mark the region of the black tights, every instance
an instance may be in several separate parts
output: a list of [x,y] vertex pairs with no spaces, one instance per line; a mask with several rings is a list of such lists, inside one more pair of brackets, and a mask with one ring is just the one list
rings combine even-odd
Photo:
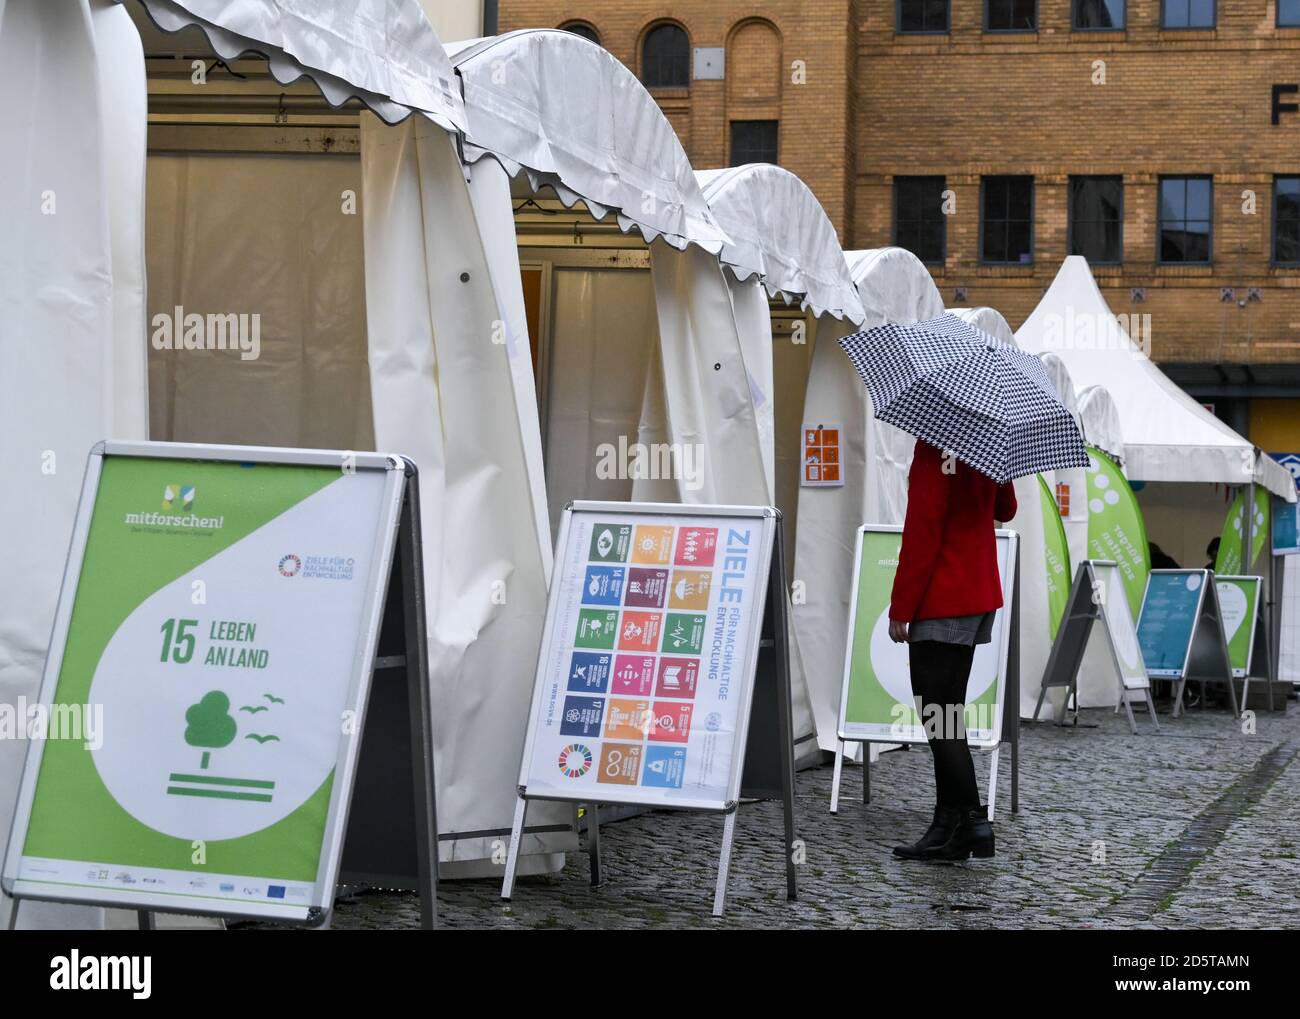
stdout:
[[912,688],[921,705],[921,718],[933,756],[937,801],[940,806],[956,808],[975,808],[980,806],[980,799],[972,760],[964,728],[964,702],[975,646],[932,641],[921,641],[908,645]]

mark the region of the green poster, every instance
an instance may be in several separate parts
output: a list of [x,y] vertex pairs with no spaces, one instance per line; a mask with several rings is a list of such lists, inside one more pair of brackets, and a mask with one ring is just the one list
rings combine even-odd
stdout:
[[[16,823],[4,877],[35,897],[130,901],[141,894],[203,911],[273,914],[277,907],[305,913],[318,878],[347,713],[355,707],[355,679],[374,601],[377,537],[386,527],[387,470],[343,471],[337,466],[104,455],[98,483],[83,494],[84,548],[79,573],[67,582],[58,615],[67,637],[52,650],[43,692],[52,727],[43,740],[23,838]],[[53,730],[57,718],[79,720],[78,732]]]
[[1227,638],[1230,662],[1235,676],[1246,676],[1252,664],[1251,660],[1257,623],[1261,580],[1256,576],[1216,576],[1216,586],[1224,631]]
[[1038,475],[1040,498],[1043,520],[1044,549],[1048,606],[1049,637],[1054,641],[1067,606],[1072,577],[1067,538],[1056,500],[1043,477]]
[[1268,534],[1269,515],[1271,510],[1271,497],[1265,489],[1258,485],[1254,486],[1254,516],[1250,564],[1242,563],[1242,546],[1244,523],[1244,490],[1237,493],[1229,508],[1220,537],[1220,543],[1214,566],[1216,574],[1236,575],[1245,572],[1256,561],[1263,550]]
[[1126,597],[1134,620],[1139,615],[1149,569],[1149,553],[1144,523],[1136,497],[1120,469],[1107,455],[1096,448],[1089,446],[1090,465],[1087,469],[1088,527],[1089,559],[1117,561],[1123,579]]
[[[841,698],[839,733],[843,739],[873,742],[925,743],[925,733],[913,703],[907,645],[891,641],[888,634],[888,611],[901,540],[901,527],[866,525],[859,532],[860,543],[855,571],[847,664]],[[1007,608],[1012,598],[1008,577],[1016,540],[1013,532],[1001,531],[998,537],[998,556],[1004,582],[1004,610],[998,612],[994,625],[992,643],[978,646],[968,683],[965,719],[968,739],[973,745],[992,746],[999,742],[1003,706],[1008,620]]]

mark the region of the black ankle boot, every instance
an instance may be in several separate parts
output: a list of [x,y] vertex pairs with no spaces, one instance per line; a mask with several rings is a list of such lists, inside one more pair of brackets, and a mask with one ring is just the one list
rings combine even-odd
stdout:
[[960,861],[970,857],[981,858],[993,858],[995,850],[994,834],[991,823],[988,819],[986,806],[970,808],[959,811],[960,820],[947,843],[926,857],[928,859],[946,861]]
[[898,857],[915,860],[928,858],[948,843],[963,818],[963,812],[956,808],[936,806],[932,824],[919,841],[911,845],[894,847],[893,852]]

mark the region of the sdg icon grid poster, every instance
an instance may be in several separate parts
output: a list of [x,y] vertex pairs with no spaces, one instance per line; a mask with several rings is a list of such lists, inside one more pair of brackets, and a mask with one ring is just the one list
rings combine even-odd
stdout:
[[529,796],[609,802],[726,803],[742,711],[752,677],[746,674],[753,629],[761,624],[767,563],[763,561],[762,517],[608,514],[574,510],[556,569],[553,623],[541,666],[543,674],[534,709],[530,747],[520,778]]
[[318,878],[355,666],[389,490],[384,470],[343,473],[336,467],[107,456],[99,479],[53,702],[59,706],[102,706],[102,730],[94,740],[50,739],[43,744],[17,876],[28,888],[105,901],[142,893],[176,900],[178,909],[307,908]]

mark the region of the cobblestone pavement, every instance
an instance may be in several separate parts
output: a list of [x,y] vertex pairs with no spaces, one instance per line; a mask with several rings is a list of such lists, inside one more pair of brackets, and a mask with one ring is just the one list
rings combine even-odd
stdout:
[[[1002,753],[996,814],[997,858],[956,865],[926,865],[894,860],[889,847],[917,837],[929,821],[933,774],[925,748],[885,754],[872,768],[872,804],[861,804],[861,770],[846,767],[839,815],[828,813],[832,767],[802,771],[797,778],[796,833],[806,847],[797,903],[785,900],[780,804],[745,804],[740,810],[726,917],[710,917],[722,822],[717,815],[656,812],[601,827],[604,886],[589,888],[586,855],[574,853],[560,875],[520,879],[510,904],[499,900],[500,881],[444,882],[439,889],[440,924],[447,928],[839,927],[896,928],[1144,927],[1148,928],[1300,927],[1300,710],[1293,700],[1286,715],[1261,711],[1251,735],[1223,709],[1196,710],[1177,720],[1162,712],[1159,734],[1140,718],[1137,737],[1111,711],[1084,711],[1078,729],[1039,725],[1022,729],[1020,813],[1010,815],[1010,753]],[[339,902],[335,929],[417,926],[419,901],[410,894],[367,892]],[[986,782],[989,757],[979,754],[976,768]]]

